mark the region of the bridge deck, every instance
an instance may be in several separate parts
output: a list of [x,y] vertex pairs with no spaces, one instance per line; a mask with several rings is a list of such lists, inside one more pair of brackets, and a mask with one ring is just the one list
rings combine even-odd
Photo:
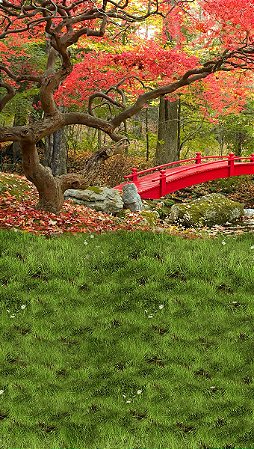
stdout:
[[[166,169],[165,172],[167,183],[177,180],[186,178],[186,175],[189,175],[193,173],[193,170],[196,173],[204,173],[204,164],[197,165],[193,164],[189,165]],[[151,188],[154,188],[160,184],[160,173],[161,172],[157,171],[143,177],[138,178],[138,179],[135,183],[138,189],[141,193]],[[220,167],[222,162],[223,162],[223,166],[227,166],[227,161],[219,161],[216,164],[217,167]],[[205,171],[214,170],[215,166],[207,166]]]
[[[254,174],[254,156],[238,158],[231,154],[227,157],[223,159],[211,160],[210,157],[203,157],[207,162],[198,162],[193,163],[194,159],[187,160],[193,162],[186,165],[179,165],[187,161],[176,161],[173,167],[163,169],[163,171],[156,167],[151,169],[152,173],[147,173],[148,169],[140,172],[136,172],[129,176],[130,182],[134,182],[142,199],[155,199],[165,195],[189,186],[209,181],[216,179],[249,174]],[[124,182],[114,188],[121,190],[126,183]]]

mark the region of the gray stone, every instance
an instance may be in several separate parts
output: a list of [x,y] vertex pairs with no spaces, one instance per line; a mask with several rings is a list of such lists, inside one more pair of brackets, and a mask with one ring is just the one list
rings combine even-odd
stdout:
[[176,223],[181,224],[187,227],[196,226],[206,226],[210,227],[216,225],[223,225],[228,222],[233,223],[235,222],[244,215],[244,209],[242,204],[233,201],[220,194],[214,193],[203,197],[188,203],[176,204],[172,206],[169,216],[169,221],[172,223]]
[[244,209],[244,215],[250,217],[254,217],[254,209]]
[[105,187],[91,186],[85,190],[81,190],[71,189],[66,190],[64,194],[65,199],[71,199],[77,203],[93,209],[97,211],[101,211],[107,213],[117,213],[123,209],[123,201],[120,192],[116,189]]
[[123,196],[124,208],[129,209],[133,212],[139,211],[143,210],[143,206],[141,198],[139,194],[138,193],[136,185],[133,183],[129,183],[124,185],[122,190],[123,194]]

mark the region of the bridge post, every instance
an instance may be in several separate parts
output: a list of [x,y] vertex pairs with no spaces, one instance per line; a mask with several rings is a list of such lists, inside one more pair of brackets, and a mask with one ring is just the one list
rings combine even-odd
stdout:
[[162,196],[166,195],[166,170],[160,170],[160,196]]
[[228,161],[229,171],[229,175],[227,176],[231,177],[229,176],[234,176],[234,167],[235,159],[235,155],[234,153],[230,153],[228,156]]
[[250,157],[250,162],[253,163],[254,161],[254,154],[251,154]]
[[131,181],[135,183],[138,179],[137,170],[138,172],[137,168],[131,168],[132,175],[131,176]]
[[202,156],[201,152],[196,152],[195,162],[196,164],[200,164],[201,162]]

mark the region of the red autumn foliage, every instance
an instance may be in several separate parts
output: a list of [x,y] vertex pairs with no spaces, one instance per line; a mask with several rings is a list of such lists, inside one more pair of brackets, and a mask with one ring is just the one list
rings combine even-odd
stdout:
[[[36,194],[36,190],[31,183],[27,183],[27,190],[22,193],[25,200],[21,201],[15,194],[10,193],[11,187],[3,192],[0,198],[0,228],[25,231],[35,234],[51,235],[55,234],[72,233],[100,233],[110,231],[125,230],[148,229],[148,227],[144,222],[143,217],[136,214],[127,214],[124,220],[120,220],[119,218],[78,205],[70,201],[66,201],[60,214],[58,215],[35,209],[35,205],[37,201]],[[14,179],[17,185],[23,180],[22,184],[26,181],[24,177],[9,174],[4,177],[12,180]]]

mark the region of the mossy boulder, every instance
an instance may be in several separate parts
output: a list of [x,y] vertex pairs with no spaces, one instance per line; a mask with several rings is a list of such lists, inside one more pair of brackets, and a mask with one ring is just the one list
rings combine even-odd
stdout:
[[244,206],[240,203],[231,200],[221,194],[213,193],[200,198],[191,202],[173,205],[169,217],[170,222],[181,224],[187,227],[204,226],[211,227],[215,225],[223,225],[228,222],[233,223],[240,219],[244,214]]
[[144,200],[143,202],[144,208],[145,210],[149,210],[156,211],[160,219],[163,220],[169,216],[171,209],[171,207],[174,203],[174,201],[170,199],[160,199],[159,201],[157,200]]
[[86,190],[90,191],[99,195],[102,194],[103,194],[103,188],[99,186],[88,186],[90,187],[86,187]]
[[148,224],[149,226],[153,227],[157,225],[158,224],[158,220],[160,217],[158,212],[154,210],[144,210],[140,212],[140,214],[143,218],[144,222]]
[[104,212],[109,213],[116,214],[123,210],[123,201],[120,192],[117,190],[112,188],[96,186],[92,186],[83,190],[77,189],[69,189],[65,191],[64,195],[65,199],[71,199],[75,202],[95,210]]

